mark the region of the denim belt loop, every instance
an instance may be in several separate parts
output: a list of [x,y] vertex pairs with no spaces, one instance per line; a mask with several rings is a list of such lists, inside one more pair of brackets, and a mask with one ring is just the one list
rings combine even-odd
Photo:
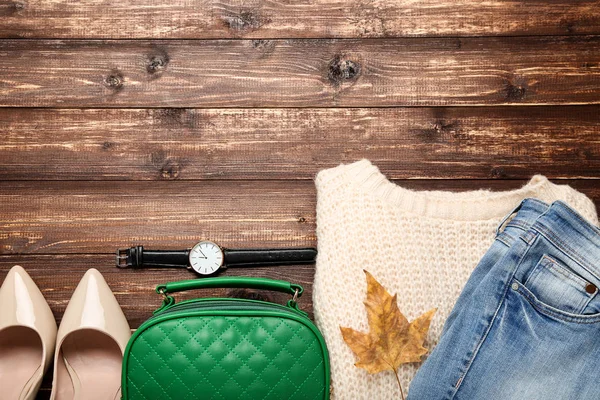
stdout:
[[510,218],[520,210],[524,203],[526,199],[523,199],[513,210],[504,217],[498,226],[496,230],[496,236],[498,235],[509,218]]

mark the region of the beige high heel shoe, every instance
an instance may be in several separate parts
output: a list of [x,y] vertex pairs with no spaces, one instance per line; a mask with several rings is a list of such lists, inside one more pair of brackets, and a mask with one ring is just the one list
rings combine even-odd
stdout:
[[51,400],[114,400],[120,398],[120,384],[123,353],[131,334],[129,325],[118,303],[101,274],[95,269],[91,269],[86,272],[74,292],[65,312],[58,331],[55,355],[55,367]]
[[51,362],[55,344],[57,329],[56,323],[51,310],[39,289],[24,269],[20,266],[16,265],[8,272],[0,289],[0,381],[1,395],[3,399],[31,400],[35,399],[45,372]]

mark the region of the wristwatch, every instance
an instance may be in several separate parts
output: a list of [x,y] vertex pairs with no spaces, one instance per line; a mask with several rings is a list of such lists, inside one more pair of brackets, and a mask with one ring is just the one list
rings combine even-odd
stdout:
[[205,240],[197,243],[191,248],[184,250],[144,250],[143,246],[137,246],[117,250],[116,259],[116,267],[123,268],[164,267],[168,268],[173,267],[188,268],[200,275],[211,275],[228,267],[247,267],[302,264],[311,264],[315,262],[317,250],[313,248],[252,249],[225,249],[211,241]]

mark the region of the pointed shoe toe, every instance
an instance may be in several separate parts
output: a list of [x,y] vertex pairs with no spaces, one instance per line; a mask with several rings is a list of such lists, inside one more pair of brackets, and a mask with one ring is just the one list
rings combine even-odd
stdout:
[[120,397],[120,383],[123,352],[132,333],[121,308],[102,275],[95,269],[89,269],[83,277],[74,292],[65,312],[58,331],[55,355],[55,369],[51,400],[113,400]]
[[22,400],[31,400],[35,399],[44,375],[52,360],[57,332],[57,326],[51,310],[39,289],[24,269],[16,264],[7,274],[0,289],[0,388],[2,388],[2,398]]

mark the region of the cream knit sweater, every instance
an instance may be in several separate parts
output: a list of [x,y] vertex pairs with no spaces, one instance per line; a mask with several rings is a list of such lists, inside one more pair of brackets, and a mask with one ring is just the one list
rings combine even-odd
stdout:
[[[430,308],[437,308],[425,346],[431,349],[438,341],[443,325],[471,272],[493,242],[497,224],[524,198],[533,197],[549,202],[560,199],[578,211],[592,223],[598,224],[594,205],[587,197],[568,186],[554,184],[538,174],[522,188],[506,192],[474,191],[457,193],[438,191],[411,191],[392,183],[366,159],[322,171],[316,177],[318,254],[313,293],[314,311],[317,324],[324,334],[330,352],[332,379],[332,398],[358,400],[400,399],[396,379],[391,371],[373,375],[354,366],[355,357],[341,337],[340,326],[349,327],[366,332],[368,328],[366,312],[363,304],[366,294],[366,283],[363,269],[368,270],[392,294],[397,293],[399,308],[410,321]],[[400,366],[399,374],[405,392],[420,363]]]

